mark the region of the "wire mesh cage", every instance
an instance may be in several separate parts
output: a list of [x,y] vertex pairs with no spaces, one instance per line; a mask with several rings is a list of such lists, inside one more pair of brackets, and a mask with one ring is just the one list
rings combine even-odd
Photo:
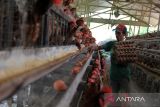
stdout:
[[40,47],[46,46],[61,45],[67,45],[68,42],[66,42],[68,35],[69,31],[68,28],[68,24],[69,20],[65,14],[50,3],[50,0],[42,1],[44,0],[0,0],[0,48],[1,50],[5,49],[9,49],[15,47],[29,47],[33,46]]

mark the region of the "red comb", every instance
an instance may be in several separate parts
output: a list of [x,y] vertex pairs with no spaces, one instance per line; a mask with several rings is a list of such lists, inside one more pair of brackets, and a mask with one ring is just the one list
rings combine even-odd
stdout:
[[105,87],[102,87],[101,91],[105,93],[112,93],[112,91],[111,87],[107,86],[103,86]]
[[62,3],[62,0],[52,0],[52,2],[56,5],[58,5]]

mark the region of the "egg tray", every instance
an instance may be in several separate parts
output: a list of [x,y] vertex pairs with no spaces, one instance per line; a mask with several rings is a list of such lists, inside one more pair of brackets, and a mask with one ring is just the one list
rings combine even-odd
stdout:
[[134,41],[123,41],[125,42],[120,42],[116,43],[116,44],[113,50],[114,50],[114,55],[117,63],[131,63],[136,61],[137,60],[136,51],[135,52],[136,49],[134,45]]

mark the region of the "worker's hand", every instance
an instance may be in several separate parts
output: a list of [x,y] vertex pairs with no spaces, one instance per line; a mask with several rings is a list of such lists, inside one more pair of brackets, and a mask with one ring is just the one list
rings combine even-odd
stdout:
[[98,51],[99,50],[99,46],[97,45],[93,45],[92,48],[94,51]]
[[101,50],[102,48],[102,46],[98,46],[98,50]]

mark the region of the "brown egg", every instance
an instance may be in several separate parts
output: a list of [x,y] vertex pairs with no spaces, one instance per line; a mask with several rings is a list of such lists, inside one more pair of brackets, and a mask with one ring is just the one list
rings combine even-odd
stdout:
[[67,87],[64,81],[62,80],[56,80],[53,85],[53,87],[56,91],[61,92],[59,91],[64,91],[68,88]]
[[87,60],[87,58],[85,57],[81,60],[82,64],[86,64],[85,63]]
[[80,66],[77,66],[73,67],[73,68],[71,72],[73,73],[71,74],[76,74],[80,72],[81,67]]
[[78,61],[75,65],[76,66],[82,66],[83,64],[83,62],[82,61]]

